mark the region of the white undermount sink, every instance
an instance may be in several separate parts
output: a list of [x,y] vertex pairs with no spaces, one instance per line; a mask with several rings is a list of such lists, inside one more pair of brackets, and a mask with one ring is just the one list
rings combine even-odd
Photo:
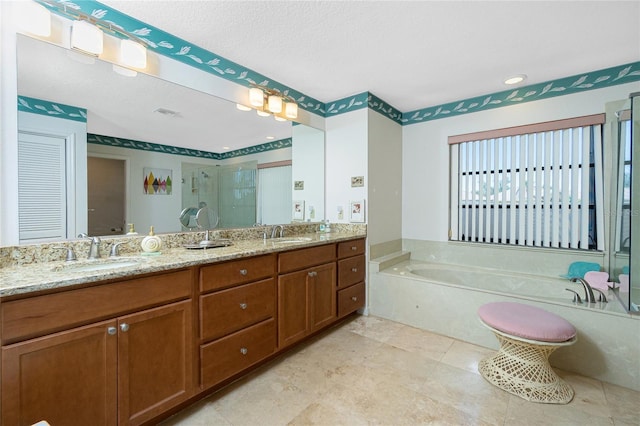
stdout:
[[117,269],[130,267],[140,265],[140,260],[130,259],[111,259],[97,260],[78,263],[67,263],[63,265],[59,265],[53,268],[53,271],[58,272],[89,272],[112,269]]

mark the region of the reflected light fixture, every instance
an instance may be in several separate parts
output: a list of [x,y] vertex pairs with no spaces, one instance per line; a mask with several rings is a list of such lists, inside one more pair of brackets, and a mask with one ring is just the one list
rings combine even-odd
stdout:
[[137,75],[137,71],[124,67],[114,64],[112,66],[113,71],[117,73],[126,77],[136,77]]
[[119,56],[122,64],[135,68],[146,68],[147,62],[147,51],[146,47],[130,39],[122,39],[120,42],[120,47]]
[[103,33],[99,28],[84,20],[77,20],[72,23],[71,38],[71,46],[76,49],[97,56],[103,52]]
[[51,13],[43,5],[30,1],[24,1],[19,3],[18,4],[18,26],[25,31],[31,34],[45,37],[49,37],[51,34]]
[[504,84],[509,85],[513,85],[521,83],[525,81],[527,77],[525,74],[518,74],[507,78],[504,80]]

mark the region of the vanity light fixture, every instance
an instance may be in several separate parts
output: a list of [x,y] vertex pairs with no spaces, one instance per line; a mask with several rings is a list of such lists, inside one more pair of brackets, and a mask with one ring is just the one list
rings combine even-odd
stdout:
[[277,121],[288,121],[285,118],[275,115],[274,114],[274,119]]
[[528,77],[524,74],[518,74],[507,78],[504,80],[504,84],[509,85],[513,85],[518,84],[524,82],[527,78]]
[[[120,39],[119,48],[117,54],[117,65],[139,69],[144,69],[147,65],[147,50],[149,43],[145,40],[108,21],[101,20],[95,16],[84,13],[72,3],[67,1],[47,0],[29,0],[28,2],[40,7],[44,7],[47,12],[51,12],[72,20],[71,33],[71,48],[93,56],[98,56],[102,54],[104,33]],[[49,26],[51,20],[49,15]]]
[[51,13],[43,5],[30,1],[24,1],[19,3],[18,4],[18,26],[25,31],[31,34],[44,37],[49,37],[51,34]]
[[263,116],[267,116],[272,114],[276,117],[281,114],[280,118],[287,119],[292,119],[297,118],[298,106],[293,98],[278,91],[264,86],[253,85],[249,90],[249,103],[258,110],[258,115]]
[[236,108],[241,111],[250,111],[251,109],[250,107],[240,104],[236,104]]
[[72,48],[79,50],[83,52],[98,56],[103,52],[103,33],[99,28],[84,20],[77,20],[73,22],[71,32],[71,44]]

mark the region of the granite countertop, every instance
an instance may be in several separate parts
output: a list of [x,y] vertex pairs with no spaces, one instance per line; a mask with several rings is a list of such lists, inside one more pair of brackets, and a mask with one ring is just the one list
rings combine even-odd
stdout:
[[[341,232],[326,234],[311,233],[272,239],[250,239],[234,241],[231,246],[192,250],[181,247],[164,249],[160,254],[151,256],[140,253],[128,253],[115,258],[104,258],[93,260],[81,259],[73,262],[55,261],[17,265],[0,268],[0,298],[25,294],[34,292],[122,278],[131,278],[137,275],[164,271],[199,265],[211,264],[222,261],[313,246],[365,237],[367,233],[355,232]],[[100,269],[86,270],[95,266]]]

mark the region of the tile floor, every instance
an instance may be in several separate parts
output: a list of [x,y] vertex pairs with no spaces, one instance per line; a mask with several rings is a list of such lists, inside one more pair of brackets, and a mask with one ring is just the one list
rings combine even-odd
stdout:
[[575,390],[574,400],[566,406],[532,403],[498,389],[484,380],[477,371],[477,362],[492,351],[484,348],[379,318],[358,316],[324,333],[213,395],[197,403],[165,421],[164,425],[267,425],[419,425],[640,425],[640,393],[572,373],[557,371]]

